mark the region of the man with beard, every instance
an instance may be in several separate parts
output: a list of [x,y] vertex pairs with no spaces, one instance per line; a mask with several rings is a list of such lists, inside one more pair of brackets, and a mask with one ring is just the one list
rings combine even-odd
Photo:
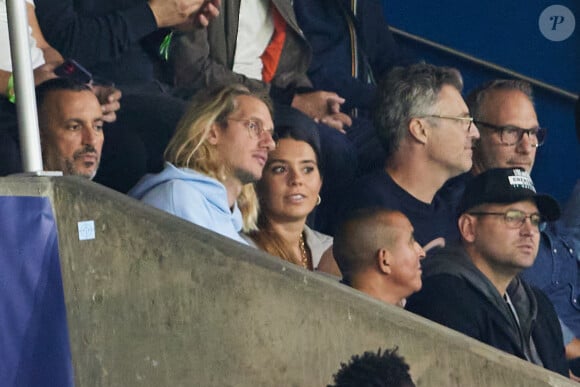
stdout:
[[103,114],[98,99],[88,86],[73,81],[65,78],[55,78],[43,83],[36,88],[39,125],[44,169],[50,171],[62,171],[64,175],[73,175],[91,179],[96,175],[100,160],[104,140],[103,127]]
[[[487,82],[471,91],[466,98],[466,102],[480,131],[480,138],[474,150],[472,171],[462,176],[451,187],[457,202],[466,182],[484,171],[495,168],[521,168],[530,174],[535,163],[537,151],[544,143],[547,130],[541,127],[534,105],[532,85],[524,81],[511,79],[498,79]],[[580,283],[576,248],[570,231],[561,220],[554,222],[549,222],[541,232],[538,254],[532,266],[523,271],[521,277],[530,284],[542,290],[554,305],[562,326],[568,359],[580,359],[580,307],[577,302],[580,291]]]
[[561,330],[555,310],[548,298],[538,289],[521,280],[517,274],[532,266],[538,252],[541,231],[545,225],[544,221],[556,221],[560,215],[560,209],[556,201],[549,196],[537,194],[532,180],[526,171],[520,168],[493,168],[479,174],[468,181],[458,207],[458,226],[461,238],[461,244],[438,250],[423,263],[423,288],[411,297],[406,306],[408,310],[472,337],[496,348],[563,375],[568,375]]

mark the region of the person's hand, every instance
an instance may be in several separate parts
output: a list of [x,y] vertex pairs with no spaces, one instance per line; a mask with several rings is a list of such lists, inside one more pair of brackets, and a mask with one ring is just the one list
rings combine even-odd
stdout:
[[315,123],[316,122],[322,123],[339,131],[346,134],[346,127],[350,127],[352,124],[352,120],[349,116],[344,113],[337,112],[339,113],[329,114],[319,119],[315,119]]
[[193,21],[192,16],[208,2],[207,0],[149,0],[148,3],[159,28],[177,26]]
[[346,101],[334,92],[322,91],[316,91],[314,92],[304,93],[295,95],[293,100],[291,106],[301,111],[312,119],[319,120],[328,115],[338,113],[340,112],[340,106]]
[[120,108],[120,100],[122,96],[121,91],[112,86],[91,85],[91,89],[97,97],[101,106],[103,114],[103,121],[110,123],[114,122],[116,119],[116,113]]
[[50,79],[58,77],[54,72],[54,70],[58,65],[54,63],[46,63],[34,69],[34,82],[35,86],[36,86]]
[[185,22],[178,25],[173,26],[173,29],[183,32],[189,31],[195,28],[204,28],[208,26],[210,22],[214,19],[219,15],[219,11],[221,0],[205,0],[201,8],[195,13],[191,15]]
[[[331,114],[340,113],[340,110],[341,106],[345,101],[345,99],[339,96],[334,93],[332,93],[336,95],[329,96],[328,100],[327,98],[327,102],[328,112]],[[350,126],[351,124],[347,125]]]
[[205,3],[197,14],[196,21],[199,26],[203,27],[207,27],[212,20],[216,18],[219,14],[219,9],[221,4],[221,0],[209,0],[205,2]]

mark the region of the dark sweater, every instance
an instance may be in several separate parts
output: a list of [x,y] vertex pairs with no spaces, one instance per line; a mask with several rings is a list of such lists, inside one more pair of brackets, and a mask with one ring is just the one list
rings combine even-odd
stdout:
[[[437,251],[423,262],[423,286],[421,291],[410,297],[406,306],[408,310],[463,333],[487,344],[511,354],[533,362],[568,377],[568,370],[560,326],[552,304],[542,292],[530,286],[517,276],[509,285],[507,291],[519,319],[519,326],[504,299],[490,281],[473,264],[462,247],[458,246]],[[536,360],[531,349],[532,341],[541,361]]]
[[344,206],[345,212],[359,208],[380,207],[400,211],[408,217],[414,228],[415,238],[422,246],[439,237],[445,238],[447,244],[458,240],[457,218],[448,201],[443,199],[438,192],[431,203],[427,203],[420,201],[394,182],[392,178],[381,168],[359,179],[354,183],[348,199]]

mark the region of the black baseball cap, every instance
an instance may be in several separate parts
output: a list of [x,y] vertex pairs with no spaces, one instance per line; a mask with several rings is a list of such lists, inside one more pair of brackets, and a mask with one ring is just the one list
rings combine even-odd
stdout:
[[520,168],[515,169],[507,168],[497,168],[488,170],[474,177],[467,184],[459,205],[459,214],[465,213],[472,208],[481,204],[488,203],[494,203],[507,204],[527,200],[534,200],[543,219],[549,221],[557,220],[560,216],[560,208],[556,200],[548,195],[537,194],[532,180],[529,174],[524,170]]

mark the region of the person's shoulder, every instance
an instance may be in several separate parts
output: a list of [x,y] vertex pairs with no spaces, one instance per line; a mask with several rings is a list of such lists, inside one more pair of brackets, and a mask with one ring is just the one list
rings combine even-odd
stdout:
[[463,316],[468,320],[469,316],[474,317],[481,309],[480,295],[473,291],[465,279],[446,273],[442,273],[430,277],[424,280],[420,291],[414,294],[409,298],[405,308],[411,312],[415,313],[444,325],[451,325],[459,323],[455,321]]
[[477,300],[482,300],[488,297],[486,290],[488,284],[484,277],[473,265],[467,256],[464,249],[459,245],[453,245],[433,251],[422,263],[423,270],[422,279],[423,282],[421,290],[416,295],[425,302],[440,302],[444,303],[452,300],[452,304],[458,307],[465,308],[469,308]]
[[388,182],[391,180],[389,175],[388,174],[384,169],[380,168],[373,170],[361,176],[357,179],[355,180],[356,182],[365,183],[370,183],[378,181],[383,182]]
[[467,184],[473,177],[470,171],[459,175],[446,181],[444,185],[439,189],[436,195],[437,198],[444,201],[453,207],[457,207],[459,203],[464,191]]
[[174,180],[169,180],[162,184],[165,190],[169,191],[174,195],[178,195],[187,193],[187,195],[191,195],[188,200],[192,199],[194,200],[197,198],[205,198],[206,196],[200,188],[200,184],[196,181],[192,181],[179,179],[172,179]]
[[534,297],[538,308],[538,313],[541,314],[548,312],[556,314],[553,304],[545,293],[539,288],[535,286],[530,284],[524,280],[523,281],[530,290]]
[[181,168],[177,168],[172,165],[169,165],[155,178],[158,182],[157,187],[163,187],[164,190],[173,192],[185,190],[186,191],[201,192],[200,186],[212,181],[207,179],[207,177],[195,171]]
[[436,304],[441,304],[451,307],[464,300],[470,291],[470,287],[465,279],[449,273],[439,273],[423,279],[421,290],[410,297],[408,306],[412,309],[414,305],[427,305],[432,306]]
[[168,163],[165,169],[160,174],[158,178],[160,185],[165,185],[167,190],[178,191],[182,190],[196,192],[203,196],[213,195],[223,191],[225,194],[225,188],[222,183],[211,177],[197,171],[187,168],[178,168]]
[[319,245],[324,247],[325,249],[329,247],[333,244],[333,237],[329,235],[314,230],[307,226],[305,226],[304,231],[306,238],[307,243]]
[[421,290],[410,297],[405,307],[409,311],[480,340],[483,321],[489,318],[492,311],[487,300],[464,279],[450,274],[439,274],[424,280]]
[[216,180],[198,172],[187,168],[177,168],[172,164],[166,163],[165,167],[160,173],[147,175],[129,192],[129,195],[147,202],[156,202],[149,204],[154,204],[160,201],[166,201],[172,203],[186,201],[192,202],[201,200],[215,195],[223,190],[223,186]]
[[[439,294],[447,294],[445,293],[455,294],[457,293],[456,289],[461,288],[468,288],[468,283],[465,279],[460,276],[456,275],[452,273],[443,272],[439,272],[428,276],[423,279],[423,285],[421,293],[430,293],[422,290],[427,288],[436,289],[441,288]],[[437,297],[437,294],[429,294],[427,295]]]
[[573,239],[573,230],[561,219],[546,223],[546,227],[542,232],[542,234],[549,238],[549,242],[552,244],[555,240],[564,242],[565,245],[570,245],[572,244],[571,240]]
[[394,183],[390,176],[383,169],[378,169],[360,177],[354,181],[351,191],[353,193],[353,197],[359,196],[363,198],[376,197],[388,197],[395,194],[398,186]]
[[162,182],[152,187],[141,196],[140,200],[147,204],[166,211],[176,215],[181,212],[183,207],[195,207],[196,203],[200,203],[206,199],[202,192],[197,189],[195,185],[179,179],[170,179]]

